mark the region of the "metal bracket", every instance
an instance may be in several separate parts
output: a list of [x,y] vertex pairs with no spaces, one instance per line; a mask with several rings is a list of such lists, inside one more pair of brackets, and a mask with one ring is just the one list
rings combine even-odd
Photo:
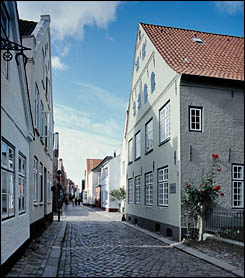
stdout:
[[23,56],[24,64],[25,66],[27,62],[27,58],[23,51],[26,50],[31,50],[31,48],[28,48],[23,46],[16,43],[3,38],[1,38],[1,52],[2,50],[6,50],[3,54],[3,59],[8,62],[12,60],[13,56],[13,54],[9,51],[18,51],[20,52],[16,53],[15,58],[17,65],[19,65],[19,63],[17,59],[19,55],[21,55]]

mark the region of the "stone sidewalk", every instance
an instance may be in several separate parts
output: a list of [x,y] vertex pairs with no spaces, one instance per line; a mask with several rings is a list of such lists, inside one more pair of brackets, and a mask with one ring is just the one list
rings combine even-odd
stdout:
[[[58,219],[57,215],[54,216],[54,221],[40,237],[31,243],[29,247],[22,257],[5,277],[55,277],[59,276],[59,265],[62,253],[62,249],[66,235],[68,223],[70,221],[79,221],[79,216],[75,216],[72,220],[68,216],[67,218],[63,209],[60,222],[57,221]],[[223,261],[211,257],[194,249],[177,242],[174,242],[155,233],[153,233],[139,227],[130,224],[123,220],[121,223],[150,236],[168,245],[214,265],[232,274],[233,276],[244,277],[244,271]],[[120,221],[121,217],[121,213],[110,213],[96,208],[84,207],[88,213],[95,213],[100,217],[106,217],[110,221]]]

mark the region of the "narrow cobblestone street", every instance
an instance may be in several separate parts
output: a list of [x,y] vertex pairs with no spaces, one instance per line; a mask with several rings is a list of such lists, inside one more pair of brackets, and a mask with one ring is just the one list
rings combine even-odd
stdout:
[[15,266],[11,270],[6,277],[121,277],[237,277],[230,273],[191,255],[170,246],[136,229],[131,228],[120,221],[121,217],[120,213],[108,213],[99,209],[82,206],[73,207],[70,205],[65,208],[60,222],[54,220],[53,224],[45,231],[39,239],[34,242]]

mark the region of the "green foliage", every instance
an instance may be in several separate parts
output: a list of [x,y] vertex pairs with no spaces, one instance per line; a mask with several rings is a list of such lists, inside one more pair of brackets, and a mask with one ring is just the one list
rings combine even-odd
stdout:
[[126,199],[126,191],[122,188],[118,189],[115,189],[110,192],[111,198],[112,201],[117,200],[120,202]]
[[210,209],[213,201],[217,199],[219,196],[223,196],[224,194],[220,192],[220,185],[216,184],[215,177],[216,173],[222,171],[218,164],[219,164],[218,158],[220,157],[216,154],[212,154],[212,163],[211,167],[207,172],[205,176],[203,175],[201,183],[198,187],[189,183],[186,184],[184,191],[182,195],[182,207],[189,211],[190,215],[196,220],[199,215],[205,216]]

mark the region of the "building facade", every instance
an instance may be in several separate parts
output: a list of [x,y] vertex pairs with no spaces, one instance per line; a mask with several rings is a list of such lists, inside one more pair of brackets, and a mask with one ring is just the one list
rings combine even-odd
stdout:
[[101,208],[109,212],[119,211],[119,205],[117,200],[112,200],[110,194],[112,190],[119,189],[120,187],[120,155],[117,156],[111,157],[109,160],[105,161],[104,165],[102,165],[101,170],[100,184],[101,186]]
[[[30,237],[30,231],[29,227],[30,223],[29,195],[29,191],[31,184],[29,177],[29,167],[30,163],[29,156],[30,144],[34,139],[34,135],[28,89],[24,64],[23,55],[16,55],[20,51],[14,50],[9,52],[13,55],[13,60],[7,61],[3,58],[7,50],[2,50],[2,43],[1,45],[1,263],[2,273],[4,273],[7,267],[22,248],[27,245]],[[15,1],[1,1],[1,40],[4,39],[9,42],[20,45],[16,48],[21,49],[22,45],[19,30],[19,22],[17,6]]]
[[32,49],[29,51],[25,51],[27,58],[27,65],[26,65],[28,85],[30,94],[30,101],[35,131],[35,139],[30,146],[30,169],[29,176],[30,182],[33,186],[30,187],[30,197],[29,202],[30,210],[31,238],[37,235],[46,223],[52,222],[52,193],[51,188],[53,184],[53,106],[52,83],[51,49],[50,32],[50,15],[41,15],[39,22],[20,20],[20,29],[23,45]]
[[203,172],[207,170],[213,153],[219,153],[223,171],[218,179],[225,197],[218,199],[218,205],[232,209],[240,209],[244,207],[243,195],[244,191],[244,91],[243,38],[206,33],[195,31],[140,23],[138,29],[129,103],[129,112],[126,135],[128,156],[127,181],[126,220],[180,241],[183,236],[184,224],[181,203],[181,194],[186,182],[200,183]]

